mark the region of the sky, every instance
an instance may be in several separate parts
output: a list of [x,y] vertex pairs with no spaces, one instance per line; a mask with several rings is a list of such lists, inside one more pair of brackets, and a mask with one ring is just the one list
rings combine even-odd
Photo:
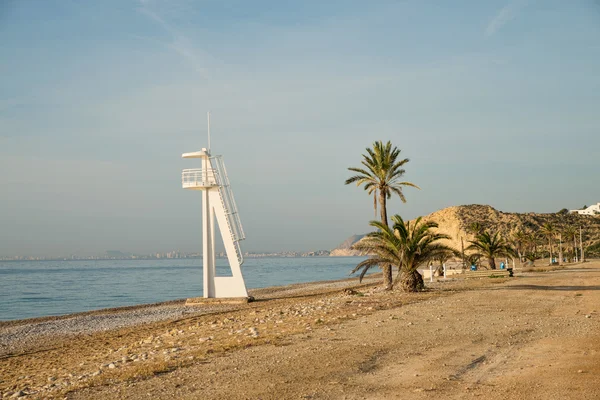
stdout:
[[3,0],[0,11],[0,255],[94,255],[111,249],[137,253],[201,250],[201,195],[181,188],[181,169],[199,167],[198,160],[182,159],[181,154],[207,147],[206,111],[211,111],[211,151],[224,157],[246,236],[244,251],[318,250],[334,248],[350,235],[368,232],[373,213],[372,200],[361,188],[343,183],[352,174],[346,168],[360,165],[364,151],[376,140],[391,141],[407,159],[405,179],[422,187],[404,189],[407,203],[392,198],[387,213],[412,218],[454,205],[483,203],[508,212],[551,212],[600,202],[599,168],[600,76],[600,2],[593,0],[410,1],[108,0],[95,2],[71,0]]

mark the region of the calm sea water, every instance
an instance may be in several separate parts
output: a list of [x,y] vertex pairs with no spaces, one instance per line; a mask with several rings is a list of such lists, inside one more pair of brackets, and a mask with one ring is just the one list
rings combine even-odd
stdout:
[[[202,268],[200,259],[164,260],[44,261],[0,262],[0,320],[8,320],[64,314],[106,308],[133,305],[202,296]],[[362,259],[354,257],[312,257],[308,258],[264,258],[246,259],[242,269],[248,289],[314,281],[342,279],[347,278],[349,273]],[[227,275],[227,260],[217,259],[217,274]]]

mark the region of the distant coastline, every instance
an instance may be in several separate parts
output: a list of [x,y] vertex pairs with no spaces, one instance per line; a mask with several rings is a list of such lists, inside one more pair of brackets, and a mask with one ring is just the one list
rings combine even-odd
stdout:
[[[101,256],[81,256],[55,257],[33,256],[0,256],[0,261],[5,262],[34,261],[91,261],[114,260],[144,260],[185,259],[201,259],[203,254],[197,253],[186,254],[171,252],[169,253],[159,253],[147,255],[122,254],[117,256],[99,255]],[[315,251],[297,252],[293,251],[271,252],[245,252],[243,257],[250,258],[279,258],[314,257],[327,257],[331,254],[329,250],[319,250]],[[217,254],[217,258],[226,258],[224,251]]]

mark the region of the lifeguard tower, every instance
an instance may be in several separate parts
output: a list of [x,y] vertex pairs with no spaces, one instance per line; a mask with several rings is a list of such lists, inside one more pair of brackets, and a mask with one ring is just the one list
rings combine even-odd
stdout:
[[[221,156],[211,156],[210,151],[203,147],[200,151],[182,154],[182,158],[200,158],[202,168],[184,169],[182,173],[182,187],[185,189],[202,191],[203,253],[203,298],[249,298],[241,270],[243,259],[240,243],[245,237],[223,160]],[[215,217],[218,224],[231,270],[232,276],[216,276],[215,236]]]

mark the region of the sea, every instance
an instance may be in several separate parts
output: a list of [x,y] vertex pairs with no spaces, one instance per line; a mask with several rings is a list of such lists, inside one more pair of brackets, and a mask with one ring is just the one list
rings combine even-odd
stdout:
[[[156,260],[83,260],[61,261],[0,261],[0,321],[60,315],[99,309],[153,303],[202,296],[202,259],[160,259]],[[316,281],[346,279],[350,277],[349,272],[363,259],[359,257],[311,257],[291,258],[247,258],[241,268],[248,289]],[[217,275],[228,276],[230,272],[226,259],[217,259]]]

